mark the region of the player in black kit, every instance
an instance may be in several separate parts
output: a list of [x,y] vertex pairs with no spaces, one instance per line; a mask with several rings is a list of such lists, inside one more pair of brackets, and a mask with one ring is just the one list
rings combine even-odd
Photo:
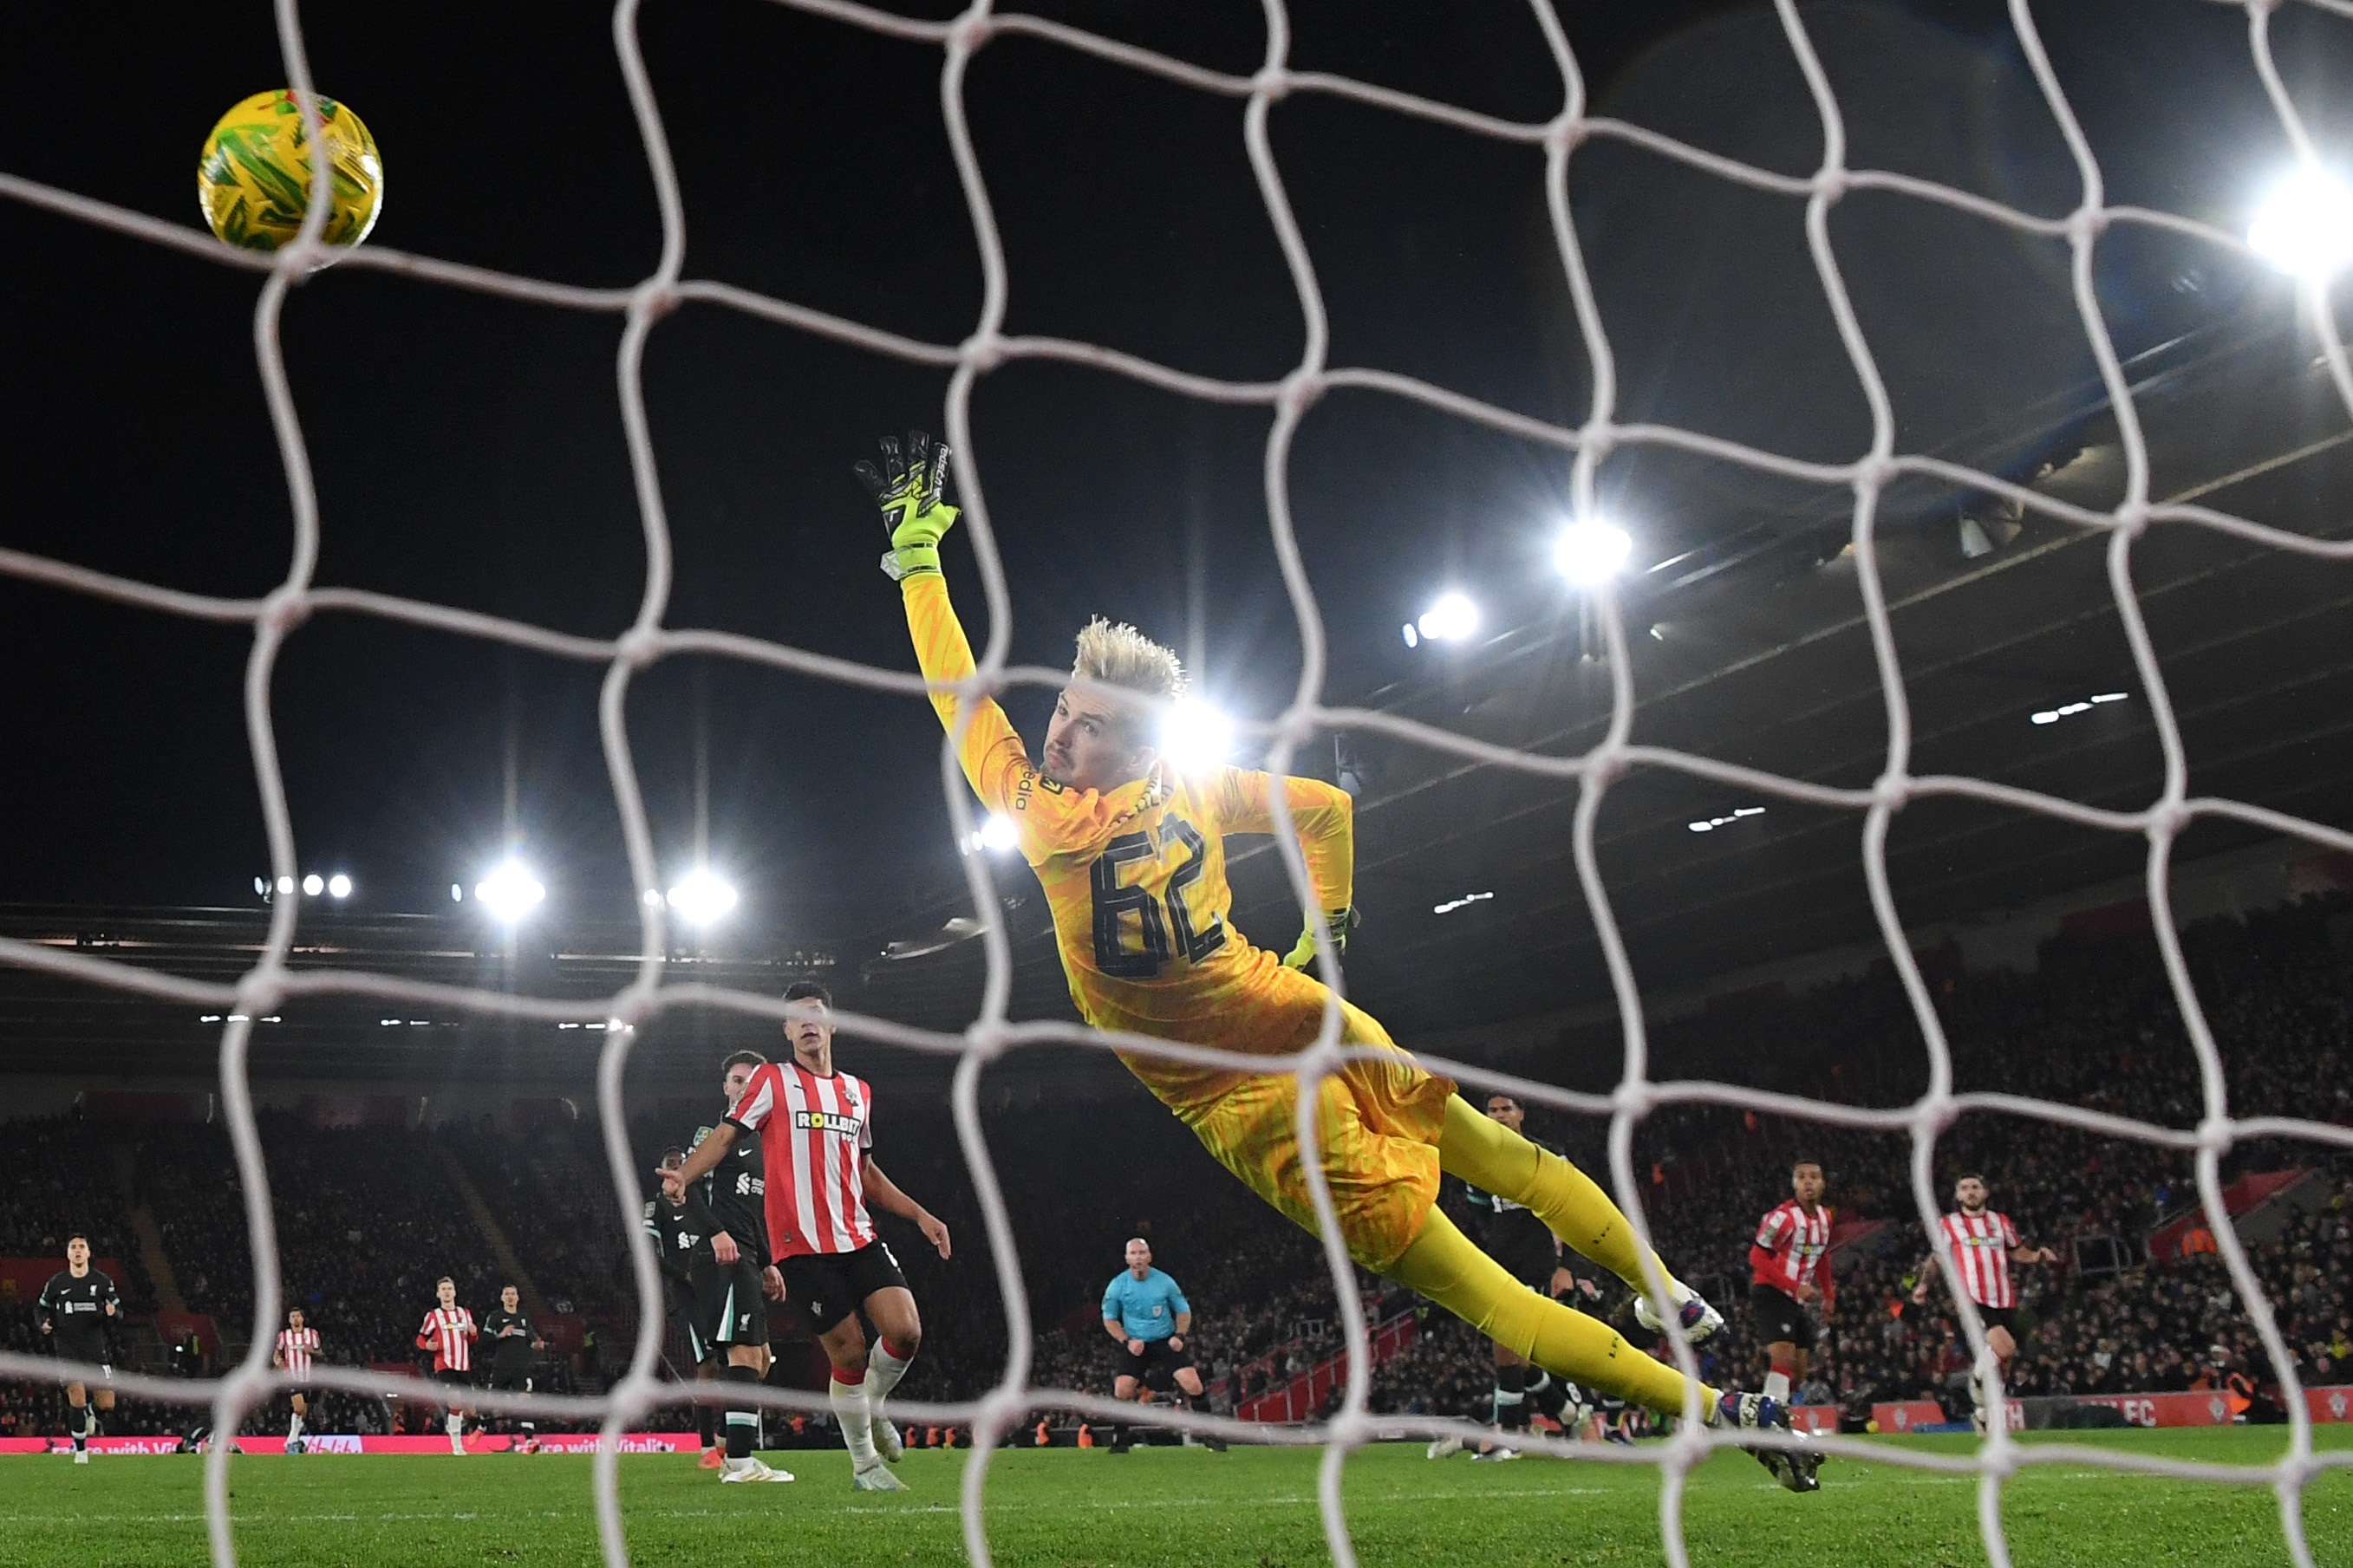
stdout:
[[[1534,1212],[1514,1202],[1465,1184],[1462,1189],[1476,1221],[1468,1230],[1478,1245],[1516,1279],[1543,1295],[1554,1298],[1581,1287],[1579,1280],[1563,1265],[1560,1241]],[[1584,1408],[1581,1392],[1529,1363],[1500,1342],[1494,1345],[1493,1419],[1505,1434],[1526,1431],[1535,1412],[1567,1426],[1575,1423],[1565,1413]],[[1499,1092],[1487,1096],[1486,1116],[1514,1132],[1522,1131],[1525,1109],[1511,1095]],[[1445,1436],[1429,1445],[1429,1458],[1443,1458],[1462,1448],[1461,1439]],[[1518,1456],[1507,1444],[1473,1455],[1479,1458],[1505,1460]],[[1532,1140],[1556,1154],[1561,1151]]]
[[[689,1263],[694,1299],[695,1352],[723,1381],[756,1386],[765,1375],[769,1357],[765,1300],[783,1290],[773,1265],[765,1215],[765,1161],[759,1138],[735,1138],[700,1184],[712,1226],[707,1255]],[[792,1479],[790,1474],[764,1466],[752,1455],[760,1420],[756,1405],[741,1405],[726,1409],[726,1455],[722,1479]],[[765,1058],[753,1051],[737,1051],[723,1061],[723,1088],[731,1111]],[[694,1142],[698,1146],[712,1130],[698,1128]]]
[[[688,1185],[681,1199],[670,1199],[659,1188],[644,1203],[643,1226],[651,1243],[664,1283],[669,1315],[678,1320],[689,1342],[699,1382],[716,1375],[716,1363],[705,1363],[705,1349],[700,1339],[694,1306],[695,1264],[710,1257],[709,1236],[714,1228],[702,1198],[703,1184]],[[712,1405],[696,1405],[702,1468],[719,1468],[723,1459],[716,1445]],[[675,1147],[663,1152],[657,1173],[678,1170],[684,1163],[685,1151]]]
[[[85,1237],[77,1234],[68,1239],[66,1268],[50,1277],[37,1300],[41,1331],[60,1361],[99,1364],[102,1379],[111,1377],[111,1357],[107,1342],[107,1321],[119,1315],[119,1295],[112,1279],[92,1267],[90,1244]],[[99,1419],[90,1405],[85,1384],[76,1380],[66,1384],[70,1411],[69,1428],[76,1464],[88,1463],[87,1442],[99,1432]],[[98,1391],[98,1408],[111,1412],[115,1402],[112,1388],[101,1385]]]
[[[545,1342],[521,1310],[519,1288],[510,1283],[502,1288],[500,1307],[487,1315],[482,1325],[483,1337],[490,1342],[491,1352],[489,1385],[491,1389],[531,1393],[536,1352],[545,1348]],[[534,1421],[526,1415],[519,1423],[523,1440],[517,1451],[533,1454],[539,1451]]]

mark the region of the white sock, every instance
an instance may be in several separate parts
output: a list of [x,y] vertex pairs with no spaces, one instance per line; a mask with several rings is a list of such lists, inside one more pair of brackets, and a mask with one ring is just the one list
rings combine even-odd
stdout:
[[1763,1394],[1786,1405],[1788,1401],[1790,1391],[1789,1376],[1780,1371],[1775,1370],[1768,1373],[1764,1382]]
[[453,1439],[459,1438],[462,1434],[463,1419],[459,1414],[451,1413],[445,1415],[445,1433]]
[[847,1384],[836,1379],[830,1382],[829,1402],[855,1468],[865,1469],[880,1462],[871,1429],[872,1411],[865,1383]]
[[288,1435],[288,1441],[291,1442],[299,1439],[302,1430],[302,1416],[299,1412],[291,1416]]
[[884,1342],[879,1341],[871,1348],[865,1386],[874,1408],[879,1411],[884,1399],[894,1390],[912,1363],[912,1357],[902,1360],[892,1353]]

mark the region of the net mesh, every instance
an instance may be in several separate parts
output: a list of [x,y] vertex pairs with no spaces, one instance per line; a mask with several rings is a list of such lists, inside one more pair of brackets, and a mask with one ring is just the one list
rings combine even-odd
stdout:
[[[1432,1068],[1549,1107],[1608,1117],[1614,1195],[1648,1241],[1632,1152],[1636,1124],[1664,1104],[1733,1105],[1910,1137],[1912,1193],[1948,1281],[1957,1279],[1931,1185],[1937,1135],[1964,1111],[1992,1111],[2192,1152],[2202,1210],[2240,1300],[2283,1384],[2290,1443],[2275,1464],[2226,1467],[2063,1444],[2020,1446],[1998,1421],[1969,1456],[1817,1438],[1828,1455],[1976,1478],[1978,1523],[1989,1561],[2007,1568],[2001,1490],[2022,1466],[2088,1467],[2274,1489],[2291,1559],[2311,1568],[2302,1501],[2311,1479],[2353,1453],[2316,1454],[2296,1368],[2224,1206],[2219,1162],[2242,1139],[2288,1138],[2353,1149],[2353,1130],[2294,1118],[2232,1118],[2220,1056],[2187,969],[2167,889],[2174,843],[2200,817],[2225,818],[2350,852],[2353,834],[2236,800],[2189,796],[2186,752],[2131,580],[2134,544],[2154,522],[2178,523],[2319,559],[2353,560],[2353,543],[2316,540],[2202,506],[2151,500],[2148,447],[2094,288],[2094,253],[2111,226],[2142,225],[2243,255],[2240,237],[2176,214],[2105,202],[2101,169],[2052,67],[2026,0],[2010,0],[2010,24],[2081,177],[2078,203],[2064,217],[2041,217],[1944,184],[1847,163],[1841,110],[1794,0],[1776,0],[1779,25],[1820,118],[1822,158],[1810,177],[1776,173],[1588,111],[1577,58],[1546,0],[1530,5],[1560,78],[1562,108],[1544,121],[1519,122],[1350,79],[1289,68],[1290,24],[1282,0],[1264,0],[1266,53],[1256,73],[1234,75],[979,0],[951,22],[919,21],[839,0],[776,0],[839,25],[939,47],[941,106],[985,274],[980,319],[961,344],[929,343],[715,281],[684,278],[683,203],[637,36],[638,0],[617,0],[613,37],[657,196],[664,240],[654,273],[628,289],[582,289],[374,247],[335,255],[317,242],[326,204],[315,202],[301,239],[271,256],[233,249],[191,229],[5,174],[0,195],[265,277],[253,316],[256,355],[291,497],[295,540],[283,583],[259,600],[188,594],[20,552],[0,551],[0,573],[177,616],[253,626],[244,710],[275,877],[295,875],[294,831],[273,736],[270,673],[290,633],[321,611],[373,616],[604,666],[600,732],[637,887],[657,889],[652,837],[623,720],[636,673],[682,653],[732,658],[884,691],[923,693],[921,679],[752,637],[666,626],[671,554],[639,370],[648,335],[681,302],[702,300],[885,356],[952,370],[944,412],[992,628],[969,691],[1064,684],[1065,673],[1007,664],[1012,612],[969,416],[976,382],[1023,358],[1079,363],[1194,398],[1272,410],[1262,465],[1271,535],[1304,653],[1294,700],[1265,730],[1274,772],[1319,731],[1345,727],[1578,785],[1574,859],[1623,1021],[1623,1072],[1613,1095],[1586,1095],[1431,1058]],[[1575,757],[1525,753],[1384,713],[1323,704],[1326,640],[1288,506],[1287,458],[1303,415],[1328,390],[1374,389],[1572,454],[1573,500],[1590,507],[1598,466],[1614,448],[1648,443],[1851,491],[1853,557],[1886,713],[1885,763],[1870,788],[1841,789],[1632,742],[1633,694],[1623,627],[1610,591],[1597,593],[1613,703],[1605,737]],[[646,586],[631,628],[608,640],[377,593],[312,586],[321,521],[278,329],[289,289],[331,261],[625,321],[616,378],[644,536]],[[1008,268],[965,115],[965,77],[977,51],[1007,35],[1023,36],[1243,104],[1247,155],[1305,321],[1298,363],[1277,382],[1220,381],[1083,342],[1003,333]],[[1651,1079],[1640,994],[1595,854],[1595,821],[1612,782],[1634,767],[1664,769],[1862,816],[1861,853],[1873,912],[1929,1056],[1928,1089],[1907,1107],[1876,1110],[1716,1083]],[[2147,912],[2203,1083],[2203,1119],[2185,1130],[2000,1092],[1955,1094],[1950,1051],[1896,911],[1883,851],[1890,820],[1908,801],[1961,796],[2107,832],[2145,835]],[[1544,152],[1550,226],[1593,379],[1588,416],[1574,428],[1535,419],[1404,374],[1330,364],[1319,283],[1279,172],[1268,122],[1274,103],[1293,93],[1324,94]],[[1910,711],[1873,547],[1876,504],[1890,483],[1912,474],[1980,489],[2107,540],[2107,579],[2163,751],[2163,788],[2139,811],[2104,810],[1981,778],[1910,773]],[[1571,159],[1588,140],[1628,142],[1720,179],[1804,203],[1810,255],[1872,419],[1869,450],[1844,464],[1808,461],[1671,426],[1620,422],[1610,342],[1588,279],[1567,196]],[[2116,421],[2125,498],[2109,511],[2071,504],[1961,464],[1897,450],[1891,401],[1831,250],[1828,216],[1846,193],[1874,189],[1940,205],[2069,247],[2074,302]],[[0,962],[119,991],[224,1009],[219,1083],[250,1234],[256,1331],[245,1362],[216,1381],[116,1376],[124,1393],[209,1409],[221,1434],[289,1383],[268,1363],[282,1301],[270,1193],[246,1068],[250,1023],[292,997],[363,995],[545,1021],[641,1023],[664,1010],[706,1007],[782,1020],[776,999],[666,978],[664,910],[647,898],[637,978],[609,998],[582,1005],[287,964],[298,905],[277,900],[264,952],[234,985],[208,984],[18,942],[0,942]],[[1002,1381],[973,1404],[896,1406],[921,1419],[969,1422],[976,1442],[960,1503],[971,1561],[987,1563],[984,1490],[993,1447],[1035,1407],[1117,1416],[1114,1401],[1029,1384],[1031,1330],[1012,1230],[978,1118],[977,1084],[985,1064],[1025,1044],[1074,1043],[1319,1079],[1345,1062],[1335,1001],[1317,1045],[1292,1058],[1245,1058],[1008,1015],[1012,964],[1003,928],[984,931],[987,979],[979,1017],[952,1036],[844,1012],[843,1031],[955,1059],[952,1110],[992,1247],[1010,1347]],[[606,1562],[628,1563],[614,1438],[681,1388],[655,1378],[663,1314],[655,1259],[635,1220],[640,1191],[620,1096],[634,1026],[607,1032],[598,1062],[599,1111],[641,1308],[629,1370],[603,1397],[469,1394],[481,1409],[602,1418],[593,1491]],[[1256,1428],[1180,1412],[1172,1423],[1323,1448],[1318,1506],[1334,1561],[1356,1563],[1339,1486],[1346,1455],[1384,1432],[1470,1427],[1369,1415],[1364,1310],[1317,1162],[1304,1161],[1350,1352],[1344,1404],[1330,1421],[1296,1428]],[[1543,1443],[1562,1456],[1660,1467],[1662,1545],[1670,1563],[1687,1563],[1681,1504],[1687,1473],[1726,1438],[1688,1421],[1672,1440],[1641,1454]],[[2318,162],[2271,47],[2273,0],[2246,0],[2247,48],[2282,131],[2299,161]],[[2341,402],[2353,413],[2353,374],[2320,282],[2304,282],[2298,301]],[[212,1560],[233,1564],[227,1444],[214,1444],[205,1468]],[[305,95],[311,84],[295,0],[277,0],[286,79]],[[385,1396],[415,1392],[414,1380],[322,1366],[311,1384]],[[1959,1289],[1950,1293],[1979,1371],[2000,1400],[1981,1317]],[[951,746],[942,751],[943,785],[960,836],[974,826]],[[1292,888],[1321,924],[1298,844],[1277,834]],[[0,1353],[0,1374],[59,1381],[75,1368]],[[963,859],[976,908],[997,907],[988,857]],[[763,1404],[818,1410],[822,1399],[763,1391]],[[1692,1347],[1668,1313],[1676,1360],[1694,1372]],[[1300,1094],[1302,1138],[1313,1147],[1314,1094]],[[314,190],[325,181],[324,142],[312,136]],[[1319,963],[1336,996],[1343,979],[1327,946]],[[2353,0],[2304,1],[2353,21]]]

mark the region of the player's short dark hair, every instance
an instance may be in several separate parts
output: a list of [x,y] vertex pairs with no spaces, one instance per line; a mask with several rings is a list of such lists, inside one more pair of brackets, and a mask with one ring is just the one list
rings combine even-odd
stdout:
[[666,1167],[674,1163],[682,1164],[686,1157],[686,1151],[676,1146],[671,1146],[663,1151],[658,1162],[658,1166]]
[[1953,1178],[1956,1185],[1964,1181],[1977,1181],[1982,1185],[1988,1184],[1981,1173],[1974,1172],[1966,1172]]
[[83,1242],[85,1246],[90,1246],[90,1239],[86,1233],[77,1231],[69,1234],[65,1242],[66,1246],[69,1247],[73,1242],[79,1240]]
[[1801,1154],[1793,1160],[1790,1168],[1793,1173],[1798,1169],[1810,1165],[1823,1170],[1822,1162],[1808,1154]]
[[746,1049],[733,1052],[723,1060],[722,1067],[723,1076],[739,1065],[756,1068],[766,1065],[767,1058],[756,1052]]
[[813,979],[796,980],[786,986],[781,998],[787,1002],[805,1000],[817,1000],[828,1011],[832,1010],[834,1002],[831,993],[824,984]]

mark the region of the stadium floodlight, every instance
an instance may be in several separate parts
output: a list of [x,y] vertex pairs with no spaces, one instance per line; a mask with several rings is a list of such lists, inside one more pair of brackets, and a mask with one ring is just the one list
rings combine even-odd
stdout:
[[316,873],[305,875],[301,882],[301,889],[306,896],[318,897],[325,890],[325,879]]
[[963,840],[962,848],[967,855],[985,849],[1002,853],[1018,847],[1018,829],[1010,818],[996,813],[989,813],[985,816],[978,827]]
[[1570,582],[1591,588],[1606,582],[1621,569],[1631,552],[1632,538],[1625,530],[1600,518],[1588,516],[1571,522],[1559,535],[1554,549],[1555,565]]
[[1206,702],[1189,697],[1177,699],[1163,721],[1160,748],[1164,757],[1181,773],[1199,772],[1221,764],[1233,749],[1235,739],[1232,721]]
[[257,876],[253,880],[253,888],[257,895],[266,898],[269,896],[270,885],[266,879]]
[[667,904],[689,923],[697,926],[711,926],[735,908],[740,899],[736,889],[704,868],[697,868],[667,890]]
[[353,890],[353,885],[351,878],[345,874],[338,873],[327,879],[326,887],[327,893],[334,899],[341,900],[348,898]]
[[1451,591],[1441,595],[1413,624],[1419,638],[1408,637],[1408,647],[1415,646],[1417,640],[1435,643],[1463,640],[1475,634],[1482,619],[1477,605],[1464,594]]
[[2308,282],[2324,282],[2353,261],[2353,193],[2337,177],[2316,165],[2305,164],[2274,184],[2261,202],[2246,236],[2251,247],[2279,268]]
[[499,864],[473,889],[473,896],[487,907],[492,917],[502,924],[515,924],[544,900],[546,889],[521,862],[511,858]]
[[296,885],[295,879],[290,875],[278,877],[275,883],[276,890],[280,895],[291,895],[295,890]]
[[2092,710],[2095,706],[2127,700],[2130,694],[2124,692],[2105,692],[2092,695],[2089,699],[2067,703],[2050,710],[2038,710],[2030,715],[2030,722],[2038,726],[2052,724],[2063,719]]

